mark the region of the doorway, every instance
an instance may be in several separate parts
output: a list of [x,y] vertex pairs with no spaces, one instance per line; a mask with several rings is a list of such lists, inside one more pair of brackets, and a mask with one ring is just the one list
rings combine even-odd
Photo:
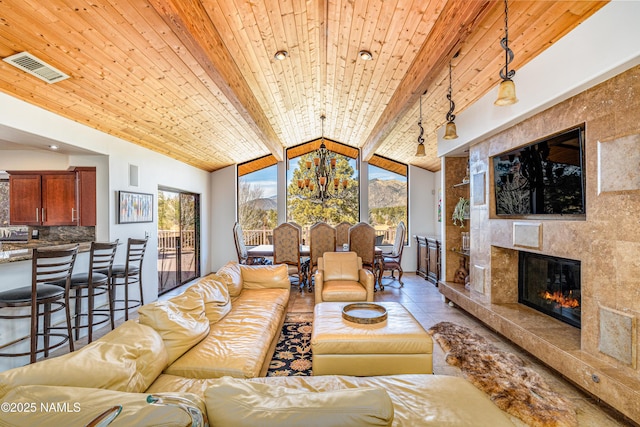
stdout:
[[159,188],[158,195],[158,295],[162,294],[200,276],[200,218],[199,195],[170,189]]

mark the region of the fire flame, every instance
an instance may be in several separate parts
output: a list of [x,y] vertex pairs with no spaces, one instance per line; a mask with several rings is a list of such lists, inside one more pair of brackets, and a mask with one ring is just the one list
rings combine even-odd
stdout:
[[543,298],[557,303],[564,308],[575,308],[580,306],[578,299],[572,297],[570,292],[568,296],[564,296],[561,292],[557,291],[553,293],[546,291],[542,294]]

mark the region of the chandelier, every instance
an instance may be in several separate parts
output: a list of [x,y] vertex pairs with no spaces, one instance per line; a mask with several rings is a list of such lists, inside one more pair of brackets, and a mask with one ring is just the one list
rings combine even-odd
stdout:
[[[305,163],[306,169],[313,178],[298,179],[297,184],[299,189],[304,190],[308,199],[314,199],[319,202],[323,202],[327,200],[337,193],[341,188],[346,189],[348,185],[348,179],[340,180],[336,175],[336,159],[327,148],[324,141],[324,124],[325,116],[321,114],[322,128],[322,134],[320,147],[316,151],[312,161],[308,159]],[[333,193],[330,192],[330,186],[333,186]]]

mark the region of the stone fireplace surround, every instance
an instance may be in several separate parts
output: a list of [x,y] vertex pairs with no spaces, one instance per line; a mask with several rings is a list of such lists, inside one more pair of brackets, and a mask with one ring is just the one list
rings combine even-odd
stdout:
[[[637,367],[638,333],[636,324],[640,311],[640,226],[637,213],[640,209],[640,181],[637,170],[640,159],[640,67],[635,67],[471,147],[468,154],[471,176],[484,176],[484,194],[477,198],[474,179],[471,186],[470,255],[470,289],[455,283],[448,268],[439,288],[442,295],[585,390],[636,422],[640,424],[640,374]],[[495,217],[490,157],[575,125],[585,123],[585,142],[586,214],[584,218],[574,219],[536,217],[532,218],[504,219]],[[582,327],[578,329],[518,303],[518,250],[523,250],[581,261],[582,282]],[[459,180],[460,170],[449,170],[445,159],[443,190]],[[446,246],[443,251],[444,257],[455,257]],[[447,224],[445,234],[451,230]]]

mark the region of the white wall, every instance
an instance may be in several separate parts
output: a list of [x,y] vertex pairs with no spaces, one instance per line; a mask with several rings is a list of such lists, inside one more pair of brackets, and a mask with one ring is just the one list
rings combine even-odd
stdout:
[[236,197],[237,181],[236,165],[217,170],[211,174],[211,193],[212,191],[210,220],[211,228],[211,271],[216,271],[230,260],[237,261],[237,255],[233,235],[233,226],[236,220],[237,201]]
[[[0,161],[0,169],[65,169],[69,166],[96,166],[97,178],[97,239],[103,241],[119,239],[123,244],[118,249],[116,262],[124,262],[126,255],[126,242],[129,237],[140,238],[149,233],[149,241],[142,271],[145,303],[157,299],[157,195],[158,185],[199,194],[201,206],[201,273],[208,273],[211,269],[211,238],[212,195],[219,191],[212,192],[209,173],[123,140],[56,115],[0,92],[0,139],[18,143],[29,143],[34,140],[40,143],[53,143],[67,147],[80,147],[79,153],[67,156],[46,152],[3,151]],[[153,194],[155,207],[153,222],[136,224],[117,224],[117,203],[116,196],[119,189]],[[26,261],[0,264],[0,282],[4,290],[30,283],[30,262]],[[5,342],[6,336],[17,336],[21,333],[28,334],[28,327],[12,331],[5,320],[0,328],[0,342]],[[139,166],[139,187],[128,186],[128,170],[130,163]],[[78,271],[82,271],[89,259],[83,255],[77,259]],[[0,370],[9,368],[1,358]],[[21,363],[19,357],[11,363]]]

